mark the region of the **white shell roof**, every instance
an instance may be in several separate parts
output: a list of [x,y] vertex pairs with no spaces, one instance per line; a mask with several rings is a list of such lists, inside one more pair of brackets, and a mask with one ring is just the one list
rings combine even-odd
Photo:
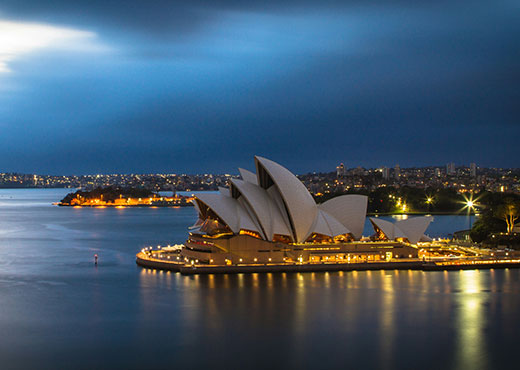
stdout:
[[429,216],[419,217],[409,218],[405,220],[397,221],[395,224],[407,237],[410,243],[414,244],[420,241],[429,225],[433,221],[433,217]]
[[191,201],[194,206],[194,207],[199,215],[200,215],[201,211],[200,213],[200,209],[198,203],[194,200]]
[[225,187],[218,187],[219,193],[222,195],[226,196],[230,196],[230,189]]
[[254,173],[245,169],[241,168],[239,168],[239,171],[241,176],[243,180],[249,182],[249,183],[258,184],[257,179],[257,175]]
[[275,184],[288,209],[287,210],[292,221],[293,231],[297,241],[302,242],[306,240],[310,233],[318,212],[316,204],[313,198],[301,181],[286,168],[272,161],[262,157],[254,156],[257,162],[269,175]]
[[[396,236],[395,229],[395,225],[392,223],[388,221],[376,218],[370,218],[370,221],[385,234],[386,237],[391,240],[394,239],[400,236]],[[402,234],[402,231],[401,233],[398,234]]]
[[247,211],[237,202],[237,210],[238,220],[239,230],[246,230],[255,231],[261,234],[261,232],[256,225]]
[[433,217],[415,217],[404,220],[398,221],[395,224],[388,221],[376,218],[370,218],[370,221],[384,233],[388,239],[407,238],[410,243],[414,244],[422,240],[427,240],[428,238],[424,234],[429,224],[433,221]]
[[202,193],[197,195],[197,199],[204,203],[216,213],[229,227],[234,233],[238,233],[241,229],[245,229],[253,231],[259,232],[245,209],[239,204],[237,200],[229,196],[224,196],[219,193],[210,193],[206,194]]
[[368,196],[352,194],[350,195],[344,195],[333,198],[319,205],[319,209],[323,210],[330,214],[348,229],[356,239],[360,239],[362,235],[365,223],[368,200]]
[[[247,201],[243,196],[240,196],[237,200],[240,206],[246,211],[249,216],[255,227],[254,229],[247,228],[245,229],[252,230],[258,230],[258,232],[262,238],[262,239],[266,240],[267,238],[260,225],[253,211]],[[242,227],[240,228],[244,228],[246,227]]]
[[288,230],[291,240],[294,240],[294,237],[290,227],[290,223],[287,211],[280,194],[275,185],[273,185],[266,190],[272,200],[277,207],[278,211],[281,215],[284,222],[282,225],[274,224],[275,230],[273,230],[273,233],[284,235],[283,230]]
[[[231,179],[230,188],[219,187],[219,193],[201,193],[196,196],[195,206],[201,219],[207,216],[203,204],[210,208],[235,234],[243,229],[258,232],[263,239],[272,241],[276,234],[288,236],[294,242],[304,242],[314,232],[333,237],[344,234],[350,234],[359,239],[362,233],[366,215],[367,197],[360,195],[346,195],[329,200],[318,207],[313,198],[301,181],[288,170],[273,161],[257,156],[255,162],[258,174],[239,168],[243,180]],[[392,223],[376,220],[378,225],[389,238],[404,237],[404,233]],[[403,227],[412,227],[416,224],[411,223]]]
[[274,201],[269,195],[266,190],[253,183],[236,179],[232,179],[231,182],[237,188],[241,195],[246,199],[265,233],[268,240],[272,240],[274,234],[286,235],[290,237],[292,234],[285,222],[281,213]]
[[322,210],[318,210],[318,213],[314,227],[312,232],[333,237],[338,235],[349,234],[350,232],[349,230],[332,216],[326,212]]

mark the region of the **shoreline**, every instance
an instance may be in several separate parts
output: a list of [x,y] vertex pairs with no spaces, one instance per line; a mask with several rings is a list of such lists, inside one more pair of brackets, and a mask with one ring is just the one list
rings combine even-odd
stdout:
[[153,204],[155,205],[147,204],[125,205],[106,204],[102,205],[74,205],[68,204],[54,203],[52,204],[61,207],[84,208],[120,208],[118,209],[125,208],[136,208],[140,207],[153,208],[166,208],[189,207],[193,207],[193,204],[190,203],[186,204],[178,204],[174,205],[170,204]]
[[[464,216],[468,216],[467,212],[461,213],[463,212],[450,212],[446,211],[446,212],[442,211],[434,212],[422,212],[417,211],[419,212],[380,212],[382,213],[367,212],[366,216],[385,216],[404,215],[411,216],[418,215],[416,216],[425,215],[433,215],[431,216],[440,215]],[[479,214],[473,211],[469,214],[473,216],[475,216]]]
[[[168,207],[172,208],[179,207],[193,207],[193,204],[191,203],[175,205],[164,205],[160,204],[152,205],[148,204],[130,205],[116,205],[112,204],[98,205],[77,205],[65,204],[57,202],[52,204],[62,207],[72,207],[81,208],[85,207],[92,208],[130,208],[134,207],[163,208]],[[402,213],[404,212],[394,213],[390,212],[386,213],[373,213],[369,212],[365,215],[368,217],[387,216],[414,216],[429,215],[436,216],[434,215],[447,216],[468,216],[468,213],[465,214],[453,212],[410,212]],[[474,216],[478,215],[477,213],[473,212],[469,215]]]
[[235,265],[187,265],[183,263],[171,262],[148,257],[141,252],[136,255],[136,264],[143,268],[147,268],[166,271],[180,272],[183,275],[210,274],[262,273],[282,273],[287,272],[291,273],[306,272],[362,271],[401,270],[444,271],[483,269],[493,269],[520,268],[520,259],[497,259],[435,262],[417,260],[409,261],[411,260],[384,262],[344,263],[309,263],[301,264],[297,263],[275,264]]

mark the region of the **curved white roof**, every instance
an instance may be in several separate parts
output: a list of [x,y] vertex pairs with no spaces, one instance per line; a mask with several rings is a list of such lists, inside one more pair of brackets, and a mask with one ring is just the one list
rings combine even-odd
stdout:
[[376,218],[369,218],[373,225],[374,225],[382,231],[389,240],[392,240],[398,238],[403,238],[407,237],[400,229],[396,227],[394,223],[382,219]]
[[255,231],[259,233],[260,234],[262,234],[258,227],[244,207],[238,202],[237,203],[237,211],[239,230],[246,230]]
[[407,238],[410,243],[414,244],[422,240],[428,240],[429,238],[423,234],[429,225],[433,221],[433,217],[415,217],[393,223],[385,220],[374,218],[370,218],[370,221],[384,233],[388,239],[403,238]]
[[242,224],[241,229],[254,230],[258,231],[258,232],[262,238],[262,239],[266,240],[267,238],[261,227],[259,222],[249,204],[246,199],[242,196],[240,196],[237,200],[240,206],[246,211],[248,215],[255,227],[254,229],[249,228],[245,227]]
[[294,236],[290,224],[288,213],[284,204],[284,202],[278,190],[274,184],[266,190],[270,197],[273,201],[277,208],[278,212],[282,217],[285,226],[289,232],[291,240],[294,240]]
[[200,201],[206,205],[216,213],[222,221],[226,223],[233,232],[238,232],[239,230],[238,216],[236,206],[236,199],[223,195],[219,193],[201,193],[196,195],[196,199]]
[[[318,207],[313,198],[301,181],[284,167],[268,159],[256,156],[255,161],[257,174],[241,168],[239,170],[243,180],[231,179],[229,188],[219,187],[219,193],[201,193],[196,196],[195,206],[202,222],[206,220],[208,207],[236,234],[243,229],[258,232],[263,239],[272,241],[275,235],[287,236],[294,242],[304,242],[313,232],[333,237],[344,234],[350,234],[357,238],[361,237],[366,215],[367,197],[360,195],[346,195],[329,200]],[[380,220],[374,220],[390,239],[397,237],[404,237],[404,234],[396,225]],[[405,225],[413,228],[415,224]]]
[[252,172],[242,168],[239,168],[239,171],[241,176],[243,180],[249,182],[249,183],[258,184],[256,174]]
[[360,239],[362,235],[366,218],[366,213],[368,201],[368,196],[360,195],[350,194],[352,195],[344,195],[333,198],[319,205],[319,209],[323,210],[330,214],[348,229],[356,239]]
[[369,218],[372,224],[376,227],[389,239],[394,239],[394,224],[388,221],[382,220],[383,219],[374,218],[370,217],[372,218]]
[[218,187],[219,193],[224,196],[231,196],[230,191],[230,189],[226,187]]
[[[265,170],[276,186],[287,208],[289,218],[292,222],[291,226],[297,242],[304,242],[310,233],[318,212],[316,204],[313,198],[301,181],[286,168],[272,161],[262,157],[255,156],[257,168],[258,181],[261,176],[260,171]],[[264,189],[269,187],[268,183],[258,182]]]
[[193,229],[198,227],[201,226],[204,221],[202,218],[201,212],[198,202],[195,200],[191,200],[191,202],[194,206],[194,207],[197,212],[197,216],[198,216],[197,220],[194,225],[190,226],[189,229]]
[[313,228],[312,232],[333,237],[340,235],[352,233],[348,229],[332,216],[326,212],[322,210],[318,210],[318,215],[317,215],[315,224]]
[[245,229],[258,232],[259,231],[245,209],[239,204],[237,200],[229,196],[225,196],[219,193],[210,193],[206,194],[202,193],[197,195],[197,199],[213,210],[228,226],[234,233],[238,233],[241,229]]
[[191,202],[194,206],[194,207],[199,215],[200,215],[201,212],[198,204],[195,200],[191,200]]
[[429,216],[425,216],[423,217],[419,217],[409,218],[405,220],[397,221],[395,224],[406,236],[410,242],[410,243],[414,244],[420,241],[429,225],[433,221],[433,217]]
[[274,201],[269,195],[266,190],[253,183],[236,179],[231,179],[231,183],[237,188],[241,195],[241,196],[245,198],[264,232],[268,240],[272,241],[274,233],[291,237],[292,234],[288,226],[284,221],[283,217]]

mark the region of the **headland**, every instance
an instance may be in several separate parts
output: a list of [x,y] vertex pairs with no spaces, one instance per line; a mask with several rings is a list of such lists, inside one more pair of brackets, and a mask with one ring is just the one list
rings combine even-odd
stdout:
[[159,194],[143,188],[137,188],[111,186],[107,187],[100,187],[87,191],[80,190],[69,194],[55,205],[61,206],[84,207],[96,207],[100,208],[105,207],[125,208],[126,207],[177,207],[192,206],[193,197],[185,196],[174,193],[170,196],[162,196]]

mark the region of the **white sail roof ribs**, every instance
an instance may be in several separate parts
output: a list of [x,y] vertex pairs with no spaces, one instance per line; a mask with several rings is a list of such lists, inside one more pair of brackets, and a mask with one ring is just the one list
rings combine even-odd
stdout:
[[429,239],[424,233],[429,225],[433,221],[433,217],[413,217],[415,218],[410,218],[393,223],[388,221],[376,218],[370,218],[371,223],[381,230],[387,238],[392,240],[398,238],[406,238],[410,243],[414,244],[422,240],[427,240]]
[[350,194],[352,195],[344,195],[333,198],[319,205],[319,209],[323,210],[331,215],[349,230],[350,230],[355,239],[360,239],[362,235],[366,218],[366,212],[368,201],[368,196],[360,195]]
[[[199,216],[195,227],[208,219],[208,208],[235,233],[245,230],[256,232],[265,240],[273,241],[276,235],[288,236],[292,242],[304,242],[313,232],[332,237],[350,233],[356,240],[361,238],[365,222],[368,198],[362,195],[345,195],[334,198],[317,206],[313,198],[302,182],[287,169],[272,161],[261,157],[255,157],[257,174],[239,168],[243,180],[231,179],[229,188],[219,187],[218,193],[198,193],[194,204]],[[412,243],[429,239],[424,233],[433,217],[419,217],[396,222],[395,224],[378,218],[369,218],[373,225],[389,239],[406,238]]]
[[232,179],[231,182],[239,191],[241,195],[245,198],[249,205],[260,226],[265,232],[267,240],[272,240],[274,234],[278,234],[290,236],[291,233],[284,221],[283,217],[274,201],[269,195],[266,190],[255,184],[249,182],[236,179]]
[[349,234],[350,232],[349,230],[332,216],[323,210],[319,210],[317,215],[315,224],[312,232],[332,237],[345,234]]
[[390,240],[392,240],[396,238],[395,225],[392,223],[388,221],[377,218],[370,218],[371,223],[376,227]]
[[254,213],[247,201],[243,196],[240,196],[238,200],[239,205],[243,207],[243,208],[247,213],[249,217],[254,225],[254,229],[248,228],[246,227],[244,223],[242,223],[240,228],[248,230],[257,231],[263,239],[267,239],[265,234]]
[[[284,167],[272,161],[262,157],[255,156],[259,170],[265,170],[273,181],[283,200],[287,208],[289,218],[296,241],[301,242],[305,241],[311,232],[311,228],[317,215],[317,207],[313,198],[301,181],[288,170]],[[259,177],[259,185],[262,185]]]
[[257,175],[254,173],[245,169],[241,168],[239,168],[239,171],[242,178],[242,180],[246,181],[253,184],[258,184],[257,179]]
[[230,191],[230,189],[225,187],[218,187],[219,193],[224,196],[229,196],[227,197],[231,196]]
[[424,234],[429,225],[433,221],[433,217],[429,216],[424,217],[415,217],[404,220],[397,221],[395,225],[406,235],[410,243],[414,244],[420,241],[423,237],[427,237]]

